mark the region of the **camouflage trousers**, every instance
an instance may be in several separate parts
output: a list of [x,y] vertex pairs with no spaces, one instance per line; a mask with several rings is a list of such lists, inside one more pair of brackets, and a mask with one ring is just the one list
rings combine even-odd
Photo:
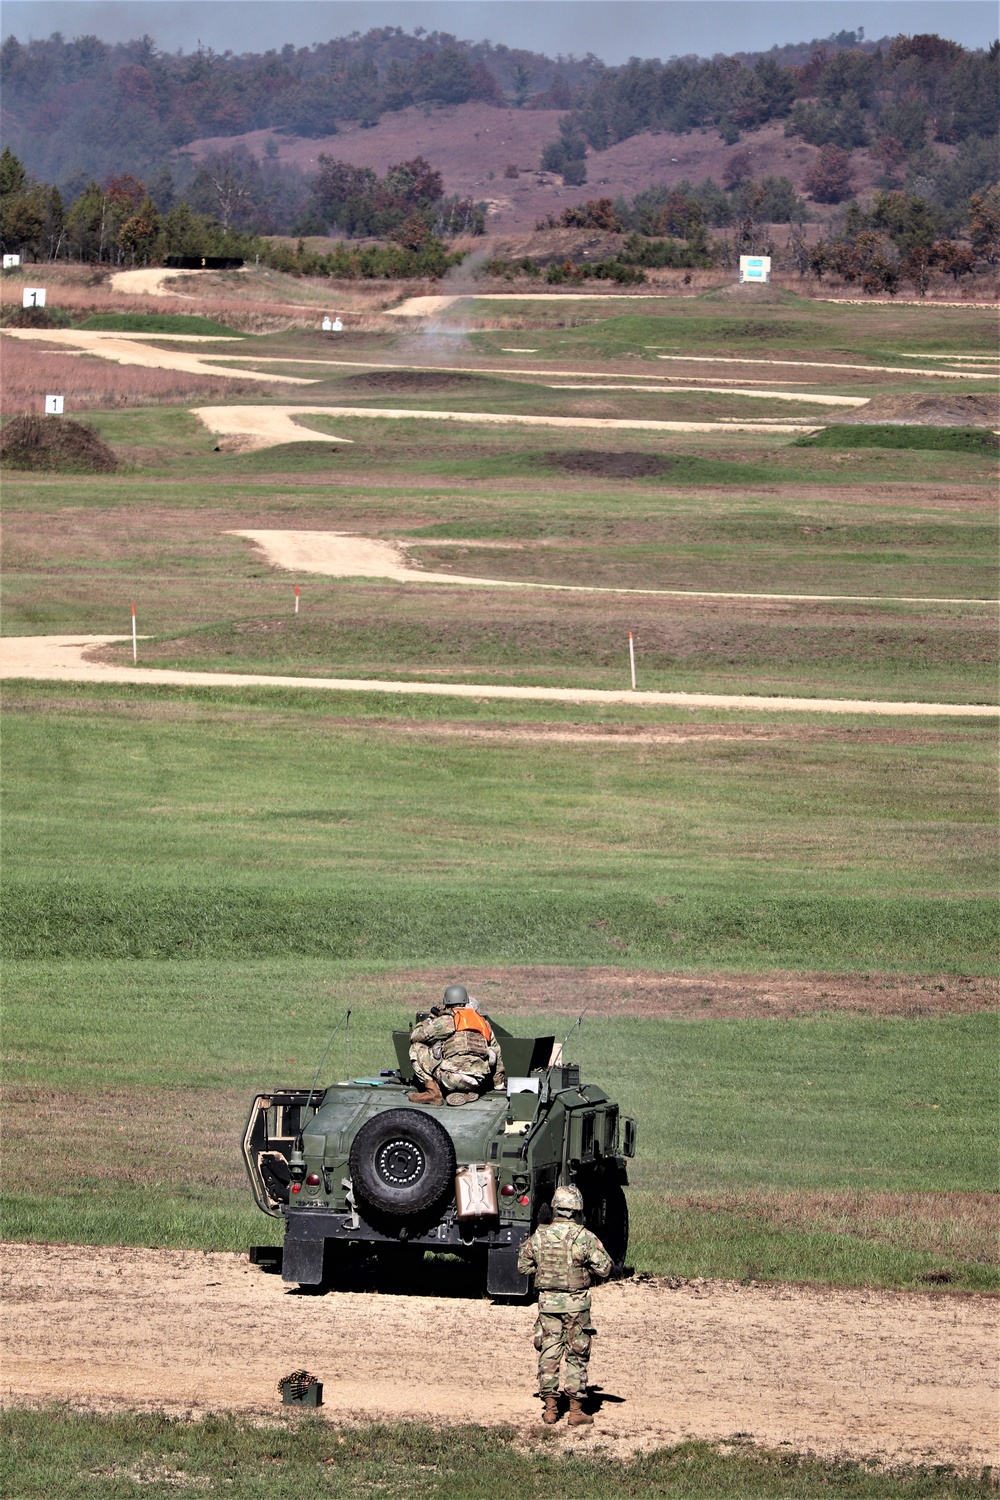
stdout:
[[444,1094],[460,1092],[479,1092],[489,1086],[490,1067],[487,1059],[466,1053],[443,1059],[436,1058],[431,1045],[423,1043],[411,1043],[409,1053],[416,1077],[422,1082],[436,1081]]
[[584,1310],[564,1312],[545,1311],[541,1303],[534,1330],[534,1346],[538,1352],[538,1383],[540,1396],[558,1394],[560,1387],[560,1369],[565,1361],[565,1379],[562,1387],[567,1395],[584,1397],[587,1390],[587,1372],[591,1350],[591,1311],[589,1305]]

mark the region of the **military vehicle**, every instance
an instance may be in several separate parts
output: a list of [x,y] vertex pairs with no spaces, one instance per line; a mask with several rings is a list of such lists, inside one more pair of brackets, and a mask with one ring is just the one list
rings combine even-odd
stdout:
[[624,1264],[628,1241],[627,1160],[635,1154],[636,1127],[598,1085],[581,1082],[580,1065],[564,1063],[552,1036],[516,1038],[493,1021],[508,1079],[506,1090],[493,1090],[458,1108],[412,1104],[406,1096],[414,1085],[408,1031],[393,1032],[397,1066],[375,1077],[345,1080],[321,1091],[278,1088],[254,1098],[243,1139],[243,1153],[256,1202],[262,1211],[285,1222],[282,1279],[315,1288],[348,1264],[359,1243],[372,1251],[421,1257],[428,1250],[458,1254],[482,1265],[487,1292],[497,1299],[524,1297],[530,1286],[517,1271],[517,1253],[557,1186],[575,1184],[584,1196],[586,1225],[599,1235],[618,1267]]

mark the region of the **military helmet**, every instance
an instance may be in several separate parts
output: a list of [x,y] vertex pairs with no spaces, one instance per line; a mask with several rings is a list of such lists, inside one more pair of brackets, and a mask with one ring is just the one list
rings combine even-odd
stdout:
[[469,998],[466,988],[459,984],[451,984],[444,990],[443,1005],[447,1007],[464,1007],[468,1004]]
[[583,1210],[584,1206],[583,1198],[578,1188],[574,1186],[563,1186],[556,1189],[552,1198],[552,1207],[554,1211],[579,1212]]

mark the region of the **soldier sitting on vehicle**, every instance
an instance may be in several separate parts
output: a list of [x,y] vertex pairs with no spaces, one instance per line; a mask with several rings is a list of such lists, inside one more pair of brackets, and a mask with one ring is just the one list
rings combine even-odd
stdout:
[[423,1087],[407,1097],[414,1103],[457,1106],[472,1102],[490,1088],[504,1089],[506,1081],[500,1048],[489,1021],[468,994],[464,986],[455,984],[445,990],[442,1004],[418,1022],[411,1032],[409,1054],[415,1077]]
[[582,1410],[582,1402],[587,1392],[587,1372],[591,1347],[591,1278],[605,1279],[611,1272],[614,1263],[599,1239],[574,1218],[584,1210],[583,1197],[576,1186],[558,1187],[552,1197],[553,1223],[543,1223],[541,1213],[535,1233],[521,1245],[516,1268],[521,1275],[533,1274],[538,1295],[538,1313],[534,1331],[534,1345],[538,1353],[539,1393],[544,1400],[543,1422],[552,1425],[559,1420],[558,1397],[561,1365],[565,1359],[565,1389],[570,1401],[569,1426],[592,1425],[593,1418]]

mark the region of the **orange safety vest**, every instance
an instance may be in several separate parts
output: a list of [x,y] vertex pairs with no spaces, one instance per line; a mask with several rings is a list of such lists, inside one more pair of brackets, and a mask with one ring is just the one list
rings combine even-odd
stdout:
[[456,1033],[463,1030],[476,1031],[483,1035],[487,1043],[492,1043],[494,1039],[491,1027],[485,1017],[471,1007],[456,1007],[450,1012],[454,1016]]

